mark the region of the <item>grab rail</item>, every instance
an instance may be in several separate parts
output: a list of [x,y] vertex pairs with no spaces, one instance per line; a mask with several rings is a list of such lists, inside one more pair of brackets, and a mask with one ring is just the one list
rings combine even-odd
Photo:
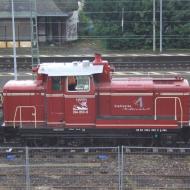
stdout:
[[179,97],[156,97],[155,100],[155,107],[154,114],[155,112],[154,116],[154,120],[157,120],[157,101],[160,99],[174,99],[175,103],[174,101],[174,107],[175,111],[174,116],[175,114],[175,120],[177,120],[177,102],[179,102],[180,110],[180,118],[181,122],[180,120],[181,124],[181,128],[182,126],[183,114],[183,110],[181,101]]
[[2,108],[3,100],[3,93],[4,92],[0,91],[0,108]]
[[[15,128],[15,124],[16,122],[20,122],[20,126],[22,129],[22,121],[23,123],[22,118],[22,109],[25,108],[33,108],[34,112],[35,113],[32,113],[35,119],[34,118],[35,126],[36,129],[36,107],[34,106],[17,106],[16,109],[14,116],[14,121],[13,119],[14,124],[14,128]],[[18,110],[20,111],[19,114],[20,112],[19,116],[20,114],[20,120],[18,121],[16,121],[16,118]]]

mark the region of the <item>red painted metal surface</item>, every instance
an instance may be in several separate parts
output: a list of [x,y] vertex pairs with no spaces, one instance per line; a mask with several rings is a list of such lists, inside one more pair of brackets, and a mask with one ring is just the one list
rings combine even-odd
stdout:
[[[175,129],[189,124],[190,104],[190,89],[187,80],[179,77],[163,79],[139,78],[111,78],[111,70],[108,62],[103,60],[98,55],[91,66],[100,64],[103,65],[103,72],[88,77],[89,82],[86,88],[85,84],[83,90],[68,90],[68,81],[67,76],[56,76],[57,78],[43,74],[37,74],[36,80],[26,81],[11,81],[6,84],[3,89],[3,109],[5,126],[13,126],[18,125],[22,127],[44,127],[46,126],[56,128],[91,128],[138,129]],[[38,67],[35,71],[37,73]],[[59,86],[57,88],[55,84]]]

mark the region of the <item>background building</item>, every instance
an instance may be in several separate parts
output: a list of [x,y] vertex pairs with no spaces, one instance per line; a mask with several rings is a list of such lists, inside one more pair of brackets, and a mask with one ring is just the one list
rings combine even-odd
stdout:
[[[14,0],[15,20],[15,25],[17,46],[22,47],[31,46],[32,24],[32,18],[37,17],[38,39],[40,43],[46,43],[53,44],[51,43],[61,44],[66,41],[70,41],[78,39],[77,31],[78,19],[78,0],[36,0],[36,7],[35,4],[35,0]],[[1,47],[7,47],[11,46],[12,36],[12,25],[11,4],[11,0],[0,0],[0,43]]]

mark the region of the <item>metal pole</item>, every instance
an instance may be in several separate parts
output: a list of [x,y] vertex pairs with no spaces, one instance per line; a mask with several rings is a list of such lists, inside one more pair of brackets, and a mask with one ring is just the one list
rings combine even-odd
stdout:
[[124,31],[124,8],[122,8],[122,21],[121,19],[122,32]]
[[15,32],[15,24],[14,9],[14,5],[13,0],[12,1],[12,26],[13,40],[13,51],[14,65],[14,77],[16,81],[17,79],[17,68],[16,53],[16,47]]
[[162,51],[162,0],[160,0],[160,54]]
[[29,148],[27,147],[25,147],[25,152],[26,156],[25,161],[25,165],[26,179],[26,190],[30,190],[30,177],[29,162]]
[[123,177],[124,167],[123,163],[124,157],[124,146],[122,146],[121,149],[121,190],[123,190],[123,181],[124,183]]
[[121,187],[121,161],[120,156],[121,158],[120,151],[120,147],[117,147],[117,152],[118,156],[117,154],[118,158],[118,190],[122,190]]
[[157,51],[156,50],[156,16],[155,12],[156,12],[155,0],[153,0],[153,52]]

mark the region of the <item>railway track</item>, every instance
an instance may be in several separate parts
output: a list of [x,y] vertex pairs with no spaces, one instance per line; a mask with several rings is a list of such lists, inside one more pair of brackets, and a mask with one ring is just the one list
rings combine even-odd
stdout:
[[[126,70],[134,71],[138,69],[140,71],[144,71],[144,70],[148,71],[152,71],[152,70],[156,71],[163,70],[169,70],[174,71],[176,70],[181,71],[185,69],[186,69],[190,70],[190,61],[185,61],[173,62],[167,61],[169,62],[110,62],[110,64],[114,67],[116,71],[128,71]],[[18,61],[17,66],[18,71],[31,71],[32,66],[31,65],[30,63],[24,62],[19,62]],[[12,63],[8,63],[3,65],[1,63],[0,65],[0,69],[2,72],[13,71],[13,65]]]
[[[111,55],[103,58],[107,59],[113,67],[115,67],[117,71],[130,70],[137,70],[135,69],[142,70],[168,70],[166,69],[173,70],[182,70],[186,68],[190,69],[190,65],[189,56],[162,56],[158,55],[152,56],[112,56]],[[87,60],[92,60],[95,58],[88,56],[89,57],[75,56],[71,56],[65,57],[61,56],[43,57],[43,56],[39,59],[41,59],[41,63],[46,62],[67,62]],[[31,63],[31,57],[24,56],[22,57],[18,57],[17,60],[17,66],[19,71],[24,71],[28,70],[30,71],[32,66]],[[11,57],[0,57],[0,69],[2,72],[9,71],[13,70],[13,58]]]
[[136,71],[138,69],[140,71],[144,71],[144,70],[148,71],[152,71],[152,70],[156,71],[160,71],[160,70],[164,71],[165,70],[169,70],[173,71],[177,70],[179,71],[184,70],[185,67],[188,71],[190,68],[190,63],[189,61],[185,61],[173,62],[167,61],[169,62],[134,62],[116,63],[112,63],[115,67],[117,72],[118,71],[122,71],[127,70]]
[[[184,154],[189,154],[190,156],[190,144],[186,144],[187,147],[143,147],[145,148],[141,147],[134,147],[132,146],[128,148],[126,147],[125,151],[126,153],[135,154],[142,154],[140,153],[146,154],[150,154],[154,153],[155,154],[159,154],[163,155],[165,154],[169,154],[173,155],[178,154],[182,155],[182,154],[186,155]],[[180,143],[184,145],[182,142]]]

